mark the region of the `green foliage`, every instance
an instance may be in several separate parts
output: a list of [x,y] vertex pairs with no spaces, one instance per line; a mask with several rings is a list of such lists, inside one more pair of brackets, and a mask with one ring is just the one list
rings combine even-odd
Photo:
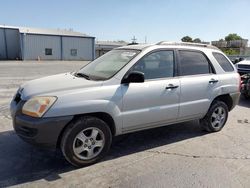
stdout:
[[195,43],[201,43],[201,39],[200,38],[196,38],[192,41]]
[[188,36],[186,36],[182,38],[181,41],[184,42],[193,42],[192,38]]
[[243,38],[235,33],[230,33],[232,34],[227,35],[225,38],[226,41],[239,40],[240,40]]
[[226,48],[228,49],[222,49],[223,52],[227,55],[239,55],[239,50],[234,49],[230,48]]

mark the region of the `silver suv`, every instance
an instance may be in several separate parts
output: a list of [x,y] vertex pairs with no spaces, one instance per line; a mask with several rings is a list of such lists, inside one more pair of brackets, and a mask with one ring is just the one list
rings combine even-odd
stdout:
[[161,42],[155,45],[134,45],[117,48],[107,53],[75,72],[60,74],[30,81],[20,87],[11,104],[11,112],[15,131],[25,141],[42,146],[55,148],[59,147],[68,161],[72,164],[79,167],[95,163],[106,155],[111,145],[114,136],[191,120],[199,119],[203,128],[209,132],[220,131],[226,123],[228,116],[228,111],[232,110],[238,102],[240,94],[240,78],[236,69],[228,58],[214,46],[190,43],[177,43]]

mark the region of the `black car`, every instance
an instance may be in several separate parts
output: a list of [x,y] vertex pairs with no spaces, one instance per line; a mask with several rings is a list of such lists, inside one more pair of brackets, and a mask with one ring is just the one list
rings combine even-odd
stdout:
[[245,74],[241,76],[241,92],[244,96],[246,99],[250,99],[250,72],[249,74]]

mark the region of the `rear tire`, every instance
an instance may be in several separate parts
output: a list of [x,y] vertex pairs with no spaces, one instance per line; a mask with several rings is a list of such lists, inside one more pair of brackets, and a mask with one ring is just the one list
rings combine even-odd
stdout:
[[221,130],[224,126],[227,120],[228,116],[228,106],[222,101],[214,101],[211,105],[207,113],[204,118],[200,120],[200,123],[205,131],[210,132],[217,132]]
[[107,124],[102,120],[96,117],[86,116],[87,117],[82,117],[75,120],[70,123],[63,134],[61,142],[61,149],[64,156],[68,162],[77,167],[82,167],[90,165],[95,163],[102,159],[108,152],[110,148],[112,141],[112,134]]

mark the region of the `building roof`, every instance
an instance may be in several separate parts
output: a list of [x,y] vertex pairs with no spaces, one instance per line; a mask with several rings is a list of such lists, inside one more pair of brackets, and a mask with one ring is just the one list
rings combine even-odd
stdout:
[[117,41],[96,41],[95,46],[96,50],[100,50],[103,49],[107,50],[111,50],[118,47],[125,46],[129,43]]
[[62,29],[43,29],[39,28],[23,27],[10,26],[0,25],[0,28],[17,29],[18,29],[20,33],[33,34],[47,35],[64,36],[84,37],[89,37],[94,38],[94,37],[78,32],[72,30]]
[[96,41],[96,45],[100,45],[111,46],[123,46],[128,44],[128,43],[124,41],[125,42],[120,41],[122,42],[118,41]]
[[153,44],[137,44],[135,45],[131,45],[119,47],[118,49],[130,49],[141,50],[148,47],[153,46]]

